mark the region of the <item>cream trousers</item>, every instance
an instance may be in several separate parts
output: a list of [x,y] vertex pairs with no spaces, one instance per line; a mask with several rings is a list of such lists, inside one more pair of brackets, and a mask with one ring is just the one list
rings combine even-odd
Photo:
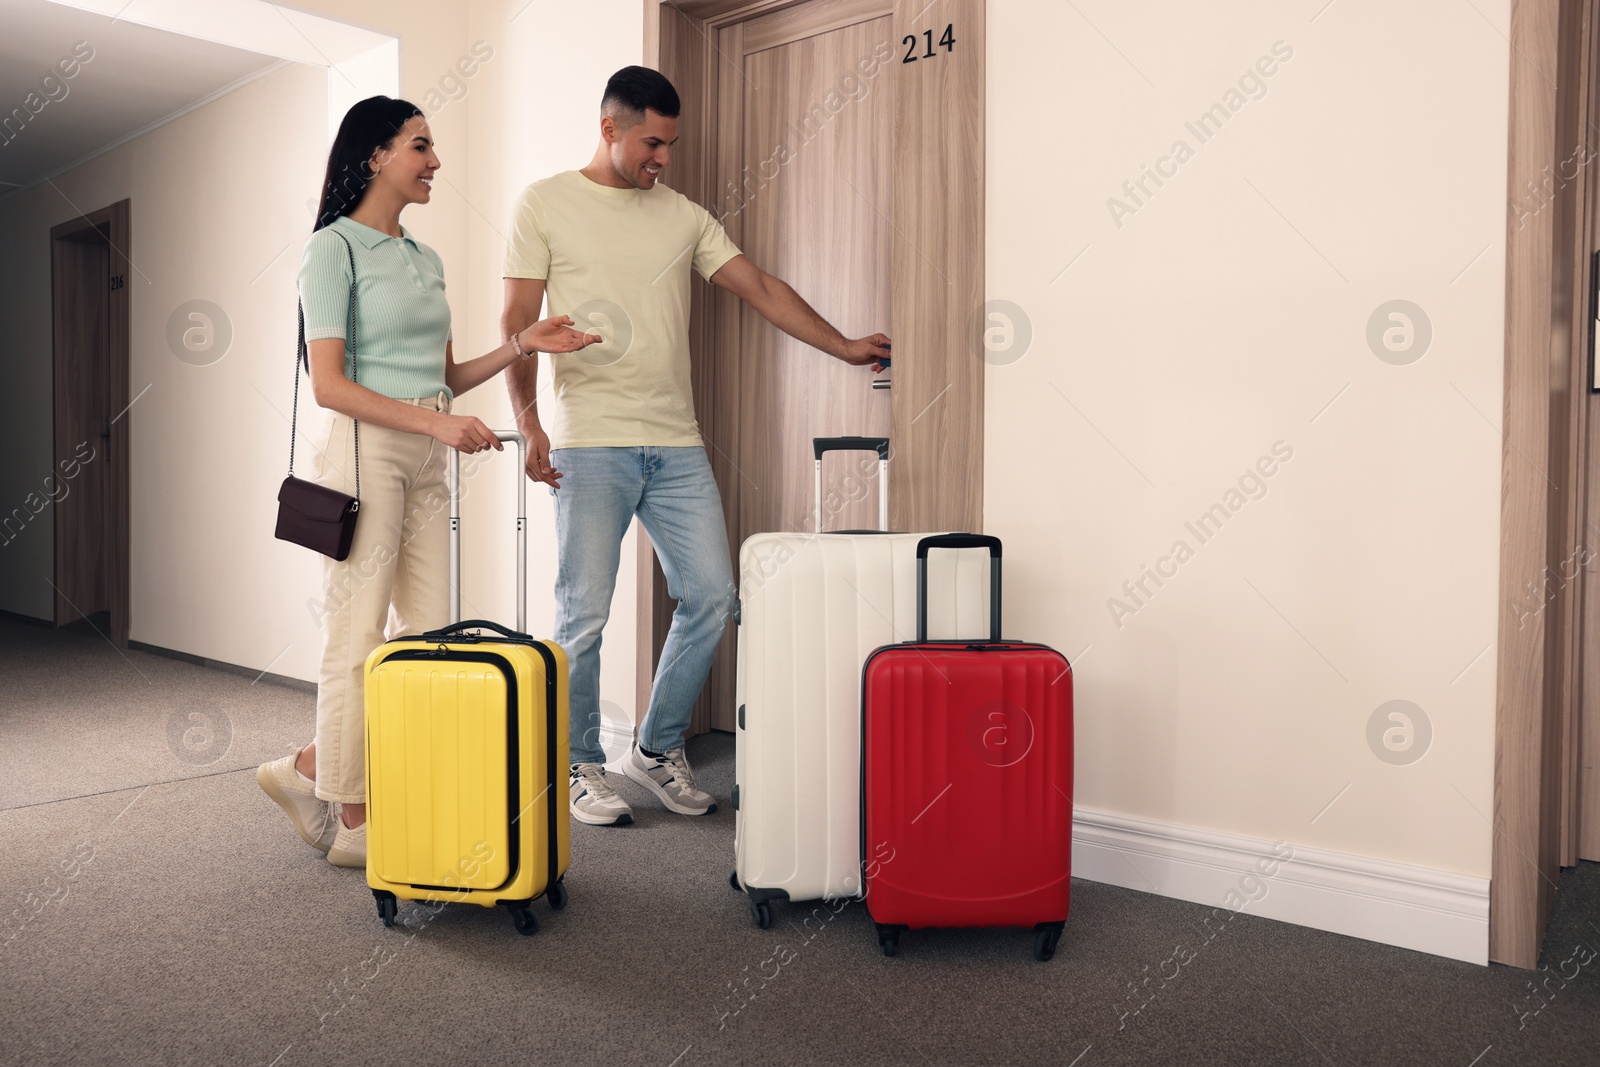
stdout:
[[[324,560],[323,600],[319,617],[324,642],[318,688],[316,739],[316,793],[322,800],[365,804],[364,667],[367,656],[388,638],[443,627],[449,623],[449,505],[447,466],[449,449],[431,437],[388,429],[368,422],[360,425],[360,505],[351,552],[346,561]],[[316,482],[354,495],[356,460],[351,418],[333,413],[325,447],[316,458]],[[448,412],[450,398],[442,393],[435,397],[400,402]]]

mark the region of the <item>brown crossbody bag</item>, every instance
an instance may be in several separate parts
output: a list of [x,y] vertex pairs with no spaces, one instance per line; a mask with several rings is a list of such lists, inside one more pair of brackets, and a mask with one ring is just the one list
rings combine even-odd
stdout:
[[[298,392],[302,357],[309,374],[309,356],[302,303],[299,308],[299,336],[297,345],[289,470],[278,494],[279,506],[275,537],[319,552],[337,561],[345,561],[349,556],[360,506],[359,442],[359,422],[354,420],[355,497],[294,476],[294,459],[297,434]],[[356,381],[356,286],[353,250],[346,239],[340,234],[347,247],[351,277],[346,347],[349,357],[350,379]]]

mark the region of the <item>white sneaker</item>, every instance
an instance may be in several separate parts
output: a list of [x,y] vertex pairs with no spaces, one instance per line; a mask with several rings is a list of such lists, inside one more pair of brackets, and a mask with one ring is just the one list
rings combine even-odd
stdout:
[[344,826],[342,819],[336,819],[337,830],[335,839],[328,851],[328,861],[333,865],[352,868],[365,868],[367,856],[367,825],[364,821],[360,826],[352,828]]
[[330,804],[315,796],[313,781],[306,778],[294,768],[299,752],[259,765],[257,773],[258,784],[288,815],[296,830],[306,843],[324,852],[328,851],[334,842],[338,827]]
[[683,748],[672,749],[656,759],[646,756],[635,743],[624,763],[623,771],[627,778],[653,792],[671,812],[694,816],[709,814],[716,811],[716,805],[711,795],[697,788]]
[[606,782],[604,765],[590,763],[571,764],[570,773],[570,809],[572,817],[586,824],[600,826],[618,826],[631,824],[633,820],[631,808]]

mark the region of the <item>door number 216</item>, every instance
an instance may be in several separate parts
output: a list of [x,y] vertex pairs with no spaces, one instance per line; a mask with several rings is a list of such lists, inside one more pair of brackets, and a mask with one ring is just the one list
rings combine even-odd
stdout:
[[[932,29],[923,32],[921,36],[926,39],[926,52],[920,56],[916,55],[919,35],[914,34],[905,36],[901,42],[909,47],[902,63],[912,63],[919,59],[933,59],[936,55]],[[952,51],[956,40],[953,34],[953,24],[949,24],[937,44],[948,52]]]

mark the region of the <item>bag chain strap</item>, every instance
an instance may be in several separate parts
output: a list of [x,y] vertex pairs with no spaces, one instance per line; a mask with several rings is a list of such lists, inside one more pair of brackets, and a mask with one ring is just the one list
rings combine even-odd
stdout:
[[[305,335],[303,302],[298,305],[299,329],[291,425],[291,444],[288,475],[293,478],[295,449],[297,437],[297,417],[299,384],[301,375],[298,366],[300,353],[306,353],[307,368],[309,374],[309,356]],[[351,275],[351,281],[348,304],[349,318],[347,331],[350,372],[352,382],[358,382],[356,360],[356,285],[353,249],[343,235],[339,234],[340,239],[346,243]],[[359,511],[360,495],[359,452],[359,420],[352,420],[354,428],[355,482],[355,509]]]

